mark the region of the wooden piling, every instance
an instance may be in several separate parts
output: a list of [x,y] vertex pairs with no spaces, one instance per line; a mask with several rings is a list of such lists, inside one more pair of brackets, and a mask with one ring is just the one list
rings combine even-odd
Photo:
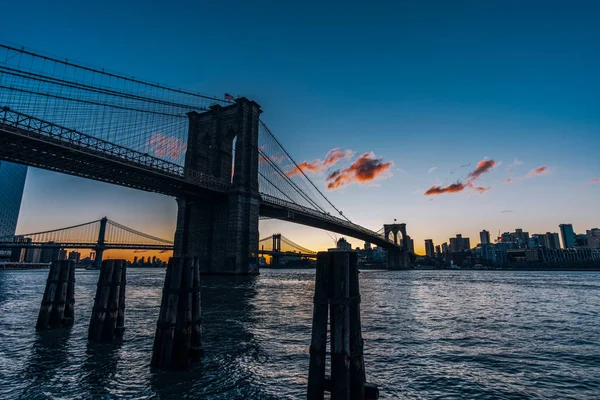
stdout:
[[126,264],[125,260],[103,260],[97,286],[96,295],[88,332],[88,339],[96,341],[110,341],[114,340],[118,333],[117,327],[121,293],[123,295],[123,308],[124,306],[124,296],[125,290],[121,288],[121,282]]
[[201,354],[200,342],[201,338],[200,295],[200,280],[198,259],[189,257],[174,257],[169,260],[165,280],[161,305],[153,349],[153,355],[151,364],[152,368],[179,369],[188,369],[190,361],[198,359]]
[[330,316],[331,356],[331,379],[332,383],[331,400],[346,400],[350,398],[350,371],[349,367],[350,355],[350,348],[349,331],[350,327],[349,314],[349,263],[350,253],[346,251],[331,251],[332,258],[330,275],[331,283]]
[[[361,332],[358,258],[355,252],[335,249],[326,253],[322,252],[317,255],[317,268],[315,282],[315,291],[308,385],[307,390],[307,400],[320,400],[324,398],[324,391],[330,391],[332,400],[353,400],[376,399],[380,396],[376,386],[366,383],[363,353],[363,341]],[[327,318],[328,304],[330,315],[331,377],[325,377],[325,360],[327,336]]]
[[[74,303],[74,263],[70,260],[58,260],[51,263],[46,286],[40,308],[36,325],[36,330],[52,329],[72,326],[74,305],[70,303],[65,317],[65,308],[72,298]],[[71,276],[73,283],[70,282]],[[69,294],[69,286],[71,288]]]
[[350,300],[349,307],[350,337],[350,386],[351,400],[362,400],[367,397],[365,391],[366,376],[365,374],[363,350],[363,341],[361,329],[360,306],[361,296],[360,298],[358,261],[358,256],[355,252],[351,252],[349,262],[349,290]]
[[73,326],[74,322],[74,310],[75,300],[74,296],[75,288],[75,266],[74,261],[70,261],[69,274],[67,289],[66,303],[65,308],[63,321],[63,325],[69,327]]
[[190,356],[193,361],[197,361],[203,356],[203,351],[201,346],[202,328],[201,305],[200,278],[200,273],[199,258],[195,256],[193,264],[192,308],[192,326],[190,346]]
[[126,278],[126,274],[127,268],[124,262],[121,271],[121,275],[118,307],[117,323],[116,332],[117,335],[123,335],[125,328],[125,309],[126,287],[127,282]]
[[325,252],[319,252],[317,256],[317,262],[315,282],[313,318],[310,353],[310,358],[307,397],[308,400],[321,400],[324,396],[324,388],[327,338],[328,302],[329,295],[328,291],[329,261],[329,253]]

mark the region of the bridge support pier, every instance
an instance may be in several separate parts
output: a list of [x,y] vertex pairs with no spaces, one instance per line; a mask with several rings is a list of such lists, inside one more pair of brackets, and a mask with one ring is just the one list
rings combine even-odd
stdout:
[[74,294],[75,272],[74,262],[70,260],[62,260],[58,261],[53,261],[50,267],[47,282],[40,309],[36,326],[36,330],[52,329],[73,326],[74,318]]
[[163,290],[160,310],[155,337],[151,364],[152,368],[177,369],[187,369],[192,361],[197,361],[203,354],[201,346],[201,307],[200,284],[200,268],[198,258],[182,257],[174,257],[169,260]]
[[407,250],[402,249],[398,249],[389,248],[387,251],[387,269],[393,270],[410,269],[410,261]]
[[240,97],[235,104],[224,107],[217,105],[211,106],[210,110],[201,114],[194,112],[189,113],[189,130],[185,166],[187,172],[195,171],[210,179],[230,185],[229,190],[221,195],[202,196],[202,192],[195,196],[178,199],[178,215],[174,251],[174,257],[199,257],[201,272],[205,274],[228,274],[245,275],[258,274],[257,256],[258,250],[258,228],[260,197],[258,189],[258,135],[260,108],[259,104]]
[[96,294],[88,331],[88,340],[109,342],[120,336],[124,330],[125,293],[126,287],[126,260],[105,260],[102,264],[98,281]]
[[103,261],[103,254],[105,247],[105,242],[106,230],[108,219],[107,217],[103,217],[100,221],[100,225],[98,239],[97,244],[94,249],[95,253],[94,263],[93,264],[95,268],[100,269],[102,265]]

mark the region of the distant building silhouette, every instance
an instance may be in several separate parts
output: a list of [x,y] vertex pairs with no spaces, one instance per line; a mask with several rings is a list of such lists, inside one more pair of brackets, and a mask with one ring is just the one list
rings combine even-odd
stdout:
[[484,230],[480,232],[480,242],[482,245],[486,245],[491,243],[490,238],[490,233],[486,230]]
[[559,227],[561,235],[562,243],[564,249],[573,248],[575,244],[575,235],[572,224],[560,224]]
[[346,241],[346,239],[342,237],[337,242],[337,248],[339,249],[348,250],[352,250],[352,247],[350,243]]
[[594,228],[586,231],[587,247],[594,249],[600,249],[600,229],[598,228]]
[[433,241],[432,239],[425,239],[425,246],[426,256],[429,257],[433,258],[435,255],[435,250],[434,246]]
[[546,248],[551,249],[560,249],[559,235],[556,233],[547,232],[545,236],[546,236]]
[[9,236],[14,235],[18,219],[25,182],[27,171],[27,166],[0,161],[0,237]]
[[463,239],[462,234],[457,234],[455,238],[451,238],[449,239],[450,245],[450,252],[459,252],[463,251],[471,249],[470,248],[470,239],[468,238],[464,238]]

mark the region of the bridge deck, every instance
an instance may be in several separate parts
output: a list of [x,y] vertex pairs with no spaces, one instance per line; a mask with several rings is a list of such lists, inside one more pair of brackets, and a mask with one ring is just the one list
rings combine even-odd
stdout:
[[[59,126],[13,111],[4,107],[0,112],[0,159],[7,161],[147,191],[160,193],[171,196],[224,196],[230,188],[230,184],[148,155]],[[359,239],[386,248],[393,248],[397,246],[375,232],[339,218],[261,193],[260,215],[327,230]]]

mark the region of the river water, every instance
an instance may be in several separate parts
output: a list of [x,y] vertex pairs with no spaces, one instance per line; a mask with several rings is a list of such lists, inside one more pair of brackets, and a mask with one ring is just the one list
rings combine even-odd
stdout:
[[[600,399],[600,273],[583,272],[435,271],[363,271],[361,275],[362,311],[367,379],[380,387],[382,399]],[[308,369],[314,270],[263,270],[259,277],[230,279],[212,277],[203,279],[202,291],[205,357],[195,368],[185,373],[151,373],[149,365],[165,270],[130,269],[128,273],[126,329],[123,343],[110,345],[89,344],[86,337],[98,272],[77,270],[76,283],[75,326],[69,331],[36,334],[35,323],[48,271],[0,271],[0,399],[94,398],[229,399],[292,399],[304,397]]]

